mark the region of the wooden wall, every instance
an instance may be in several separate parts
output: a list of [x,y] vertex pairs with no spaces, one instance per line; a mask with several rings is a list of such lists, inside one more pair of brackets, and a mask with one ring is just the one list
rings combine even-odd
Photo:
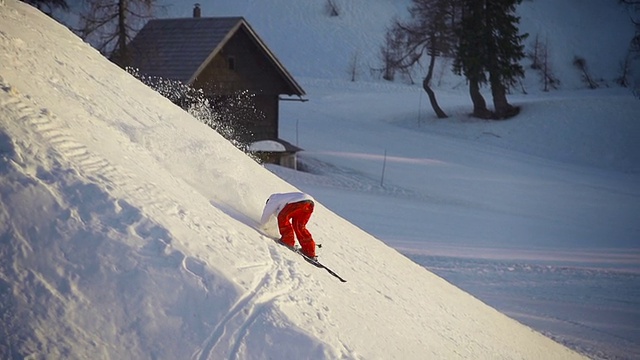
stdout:
[[243,116],[243,125],[248,131],[244,140],[249,141],[278,138],[279,95],[290,92],[287,84],[262,50],[241,27],[197,78],[193,85],[204,90],[208,94],[213,96],[224,95],[231,95],[241,91],[248,91],[254,95],[252,101],[257,111],[255,116]]

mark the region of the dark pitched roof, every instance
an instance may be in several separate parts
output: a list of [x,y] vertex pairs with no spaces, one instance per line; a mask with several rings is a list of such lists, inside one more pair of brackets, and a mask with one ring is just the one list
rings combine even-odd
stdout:
[[291,94],[300,96],[305,95],[304,91],[297,83],[280,62],[242,17],[217,17],[215,18],[197,18],[157,19],[151,20],[144,26],[130,43],[132,66],[137,68],[143,74],[178,80],[186,84],[192,83],[206,66],[222,48],[227,41],[241,28],[245,29],[250,36],[278,71],[291,88]]

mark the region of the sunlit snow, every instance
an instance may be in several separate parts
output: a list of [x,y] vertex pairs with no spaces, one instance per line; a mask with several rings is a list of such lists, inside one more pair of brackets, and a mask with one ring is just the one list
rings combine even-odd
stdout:
[[[615,2],[585,1],[581,12],[593,26],[584,29],[564,24],[585,23],[576,11],[562,16],[549,10],[571,1],[538,0],[521,4],[524,28],[567,36],[553,41],[563,85],[562,90],[542,93],[533,72],[523,85],[529,93],[515,92],[508,99],[523,109],[519,117],[503,122],[485,122],[468,117],[470,104],[463,80],[445,75],[436,93],[451,119],[435,120],[419,85],[381,82],[371,78],[349,83],[345,69],[354,51],[361,54],[363,70],[373,65],[378,42],[390,18],[406,9],[408,1],[354,0],[343,3],[343,16],[327,18],[321,2],[249,1],[212,2],[215,10],[203,5],[203,16],[243,14],[304,88],[310,101],[281,103],[280,137],[305,149],[299,156],[299,171],[257,163],[213,131],[112,64],[62,26],[24,3],[6,0],[0,6],[0,336],[1,358],[318,359],[507,359],[636,358],[640,355],[640,176],[640,101],[611,80],[626,43],[610,40],[631,32],[626,13]],[[307,263],[255,229],[265,200],[271,193],[298,190],[310,193],[319,203],[308,227],[320,244],[319,259],[349,281],[345,284]],[[593,71],[603,77],[603,86],[595,91],[583,89],[578,74],[564,61],[579,53],[590,61]],[[576,36],[579,29],[598,35],[599,41]],[[285,8],[288,22],[280,21]]]

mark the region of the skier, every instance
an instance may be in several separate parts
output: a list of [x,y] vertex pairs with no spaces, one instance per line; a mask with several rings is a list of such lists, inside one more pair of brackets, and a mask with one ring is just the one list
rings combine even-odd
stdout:
[[289,193],[276,193],[271,195],[266,202],[261,219],[261,227],[265,229],[265,226],[273,216],[277,217],[278,228],[281,236],[280,241],[287,246],[294,247],[295,243],[294,232],[300,244],[302,253],[311,258],[317,260],[315,253],[315,249],[316,245],[310,232],[306,229],[306,225],[314,209],[314,200],[310,195],[299,192],[291,192]]

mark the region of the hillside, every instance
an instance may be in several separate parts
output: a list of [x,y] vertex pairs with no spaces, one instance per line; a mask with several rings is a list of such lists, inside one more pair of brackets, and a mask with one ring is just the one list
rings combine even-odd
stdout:
[[[406,18],[411,0],[332,0],[339,12],[339,16],[330,16],[327,7],[328,0],[319,0],[304,2],[285,0],[256,1],[252,0],[202,2],[202,16],[244,16],[261,37],[294,76],[301,77],[348,80],[350,64],[354,61],[358,64],[358,80],[363,81],[379,79],[379,74],[370,70],[380,68],[379,52],[383,43],[385,31],[394,18]],[[572,65],[575,56],[585,58],[591,77],[599,80],[603,87],[615,86],[614,79],[620,76],[620,63],[625,58],[634,30],[627,9],[621,5],[597,0],[585,0],[580,2],[579,9],[573,0],[525,0],[518,6],[517,13],[520,17],[520,32],[530,34],[525,43],[527,51],[531,50],[536,36],[548,45],[551,69],[561,82],[561,88],[571,90],[585,88],[580,72]],[[464,80],[450,73],[450,61],[443,60],[438,63],[434,87],[443,90],[463,88]],[[181,0],[165,0],[157,11],[157,17],[192,17],[193,2]],[[539,75],[529,68],[523,85],[529,93],[540,91]],[[419,83],[424,76],[424,69],[416,69],[413,80]]]
[[3,358],[223,358],[399,358],[579,358],[577,354],[500,313],[419,266],[319,204],[310,226],[318,236],[327,239],[346,238],[349,242],[335,243],[322,257],[350,281],[343,285],[282,249],[254,229],[262,204],[271,192],[295,189],[229,145],[225,140],[100,56],[96,51],[37,10],[13,0],[0,4],[0,54],[1,210],[0,235],[2,239],[1,298]]

